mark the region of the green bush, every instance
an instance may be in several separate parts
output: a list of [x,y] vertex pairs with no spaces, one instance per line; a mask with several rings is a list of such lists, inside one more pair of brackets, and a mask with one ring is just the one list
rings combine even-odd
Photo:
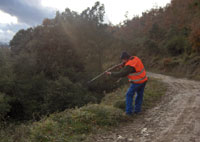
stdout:
[[45,101],[46,109],[51,113],[57,111],[61,111],[67,108],[79,107],[84,105],[90,102],[96,102],[96,98],[89,92],[79,84],[77,82],[76,84],[71,82],[67,77],[60,77],[58,80],[54,81],[49,81],[50,84],[49,85],[47,94],[45,97]]
[[[82,108],[69,109],[62,112],[51,114],[50,116],[46,117],[39,121],[35,122],[30,125],[29,124],[9,127],[5,129],[0,129],[0,139],[3,141],[14,142],[12,141],[29,142],[79,142],[84,140],[88,138],[90,134],[97,132],[97,130],[101,130],[105,128],[109,128],[116,125],[121,122],[127,121],[127,117],[125,115],[124,110],[118,109],[125,105],[124,97],[128,86],[127,85],[107,95],[104,100],[101,104],[90,104],[86,106],[80,107]],[[164,93],[165,88],[162,83],[155,80],[150,79],[146,87],[144,96],[144,100],[143,109],[150,108],[156,104]]]
[[95,118],[94,116],[93,122],[94,124],[106,126],[111,125],[115,125],[117,124],[119,120],[123,120],[122,115],[123,117],[123,111],[120,110],[111,106],[97,105],[89,105],[87,106],[82,108],[81,110],[89,112],[93,114],[94,114]]
[[149,54],[154,54],[152,55],[159,54],[160,54],[160,49],[158,47],[158,43],[155,41],[150,39],[146,39],[144,43],[144,45],[145,49],[142,50],[145,50],[141,52],[147,52]]
[[124,111],[126,107],[125,103],[126,104],[124,99],[124,101],[120,100],[118,102],[117,100],[114,104],[114,107],[121,109]]
[[176,36],[172,37],[170,40],[169,39],[165,45],[165,47],[170,55],[175,56],[180,55],[186,51],[188,52],[190,51],[187,51],[188,49],[189,44],[186,38],[181,36]]
[[2,118],[3,120],[6,115],[10,110],[11,106],[9,104],[9,99],[10,101],[9,97],[8,97],[4,94],[0,92],[0,121]]
[[165,94],[166,90],[166,85],[163,83],[155,79],[149,79],[149,80],[146,85],[144,94],[143,103],[143,108],[144,110],[150,108],[151,108],[157,104],[160,100],[163,95]]
[[20,124],[22,125],[11,124],[7,125],[9,124],[6,125],[2,128],[0,130],[0,142],[32,142],[28,140],[28,138],[30,135],[30,129],[28,125],[29,124]]
[[56,141],[61,142],[76,141],[80,141],[85,138],[84,136],[89,133],[96,130],[97,128],[101,126],[101,127],[112,126],[117,124],[124,119],[124,115],[122,111],[116,108],[114,108],[110,106],[106,106],[94,104],[92,105],[88,105],[83,107],[79,109],[68,110],[61,113],[53,114],[48,118],[35,123],[32,127],[31,130],[31,135],[30,140],[33,142],[52,142]]

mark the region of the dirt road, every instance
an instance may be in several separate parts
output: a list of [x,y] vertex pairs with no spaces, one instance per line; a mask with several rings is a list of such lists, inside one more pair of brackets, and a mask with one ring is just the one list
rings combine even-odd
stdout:
[[97,135],[92,141],[99,142],[200,142],[200,82],[183,79],[179,79],[163,75],[151,73],[148,73],[149,76],[155,78],[160,79],[168,85],[168,89],[167,93],[163,98],[159,105],[147,111],[141,116],[137,116],[135,120],[125,126],[121,126],[105,134]]

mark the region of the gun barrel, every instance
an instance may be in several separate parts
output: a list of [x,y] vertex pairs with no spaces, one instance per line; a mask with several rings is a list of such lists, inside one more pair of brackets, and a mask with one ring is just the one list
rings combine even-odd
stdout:
[[115,65],[109,68],[105,71],[95,77],[89,81],[87,82],[90,83],[99,78],[107,72],[112,70],[117,67],[121,66],[123,63],[121,63],[116,65]]

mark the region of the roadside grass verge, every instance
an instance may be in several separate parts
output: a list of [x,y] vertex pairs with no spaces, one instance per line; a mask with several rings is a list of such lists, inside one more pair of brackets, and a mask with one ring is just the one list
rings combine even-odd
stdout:
[[71,110],[67,110],[61,113],[53,114],[49,117],[39,122],[34,123],[32,128],[31,126],[31,135],[30,140],[33,142],[66,142],[83,141],[86,137],[87,134],[92,132],[101,128],[113,126],[117,125],[119,122],[123,121],[124,117],[123,111],[119,109],[109,106],[105,106],[96,104],[92,104],[83,107]]
[[[124,113],[125,105],[125,96],[126,90],[130,86],[126,85],[122,87],[111,93],[107,94],[100,104],[89,104],[80,108],[77,108],[63,111],[63,112],[51,114],[49,117],[44,118],[40,121],[27,124],[24,124],[16,126],[10,126],[9,128],[1,129],[0,132],[0,142],[12,142],[16,141],[23,142],[76,142],[85,141],[89,135],[99,131],[103,131],[107,129],[107,128],[111,128],[116,126],[120,123],[127,122],[127,118]],[[158,103],[165,92],[166,88],[165,85],[158,81],[153,79],[150,79],[146,86],[144,96],[144,100],[143,109],[145,110],[152,107]]]
[[[150,78],[147,83],[145,88],[144,95],[143,105],[142,107],[144,111],[147,109],[151,108],[157,104],[160,100],[161,98],[165,93],[167,88],[165,84],[160,81],[156,79]],[[106,105],[110,105],[120,109],[125,110],[125,98],[126,92],[129,86],[130,85],[126,85],[122,87],[117,89],[116,91],[108,94],[103,98],[102,103],[102,104]],[[135,95],[136,97],[136,94]],[[134,106],[134,103],[133,104]]]

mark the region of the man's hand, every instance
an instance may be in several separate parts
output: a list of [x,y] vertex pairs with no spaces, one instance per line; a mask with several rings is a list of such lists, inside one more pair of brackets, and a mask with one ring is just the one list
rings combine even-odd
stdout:
[[111,75],[113,73],[109,72],[105,72],[106,75]]

